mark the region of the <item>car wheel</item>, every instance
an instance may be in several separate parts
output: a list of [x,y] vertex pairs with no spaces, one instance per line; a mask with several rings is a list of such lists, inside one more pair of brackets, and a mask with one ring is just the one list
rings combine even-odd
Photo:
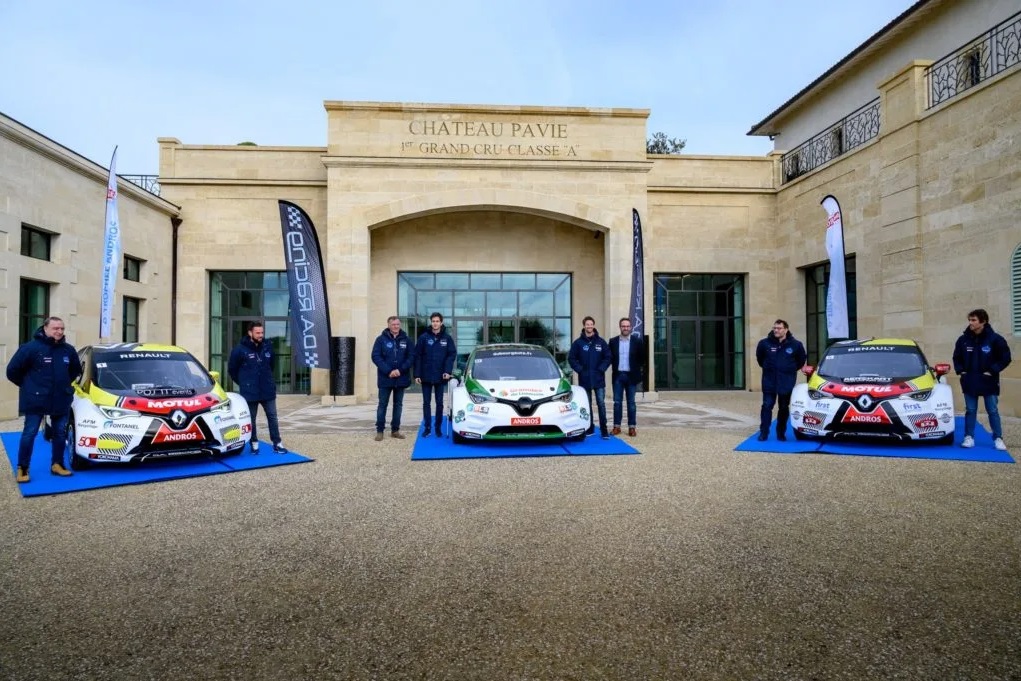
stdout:
[[67,433],[67,447],[69,458],[70,469],[78,471],[87,469],[90,465],[88,460],[76,454],[76,437],[75,418],[73,412],[69,417],[66,431]]

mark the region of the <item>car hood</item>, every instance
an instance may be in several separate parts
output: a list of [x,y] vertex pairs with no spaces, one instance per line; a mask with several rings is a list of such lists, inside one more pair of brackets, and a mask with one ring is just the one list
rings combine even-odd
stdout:
[[808,382],[808,388],[836,397],[853,399],[863,394],[868,394],[874,398],[896,397],[903,394],[932,389],[936,384],[934,377],[930,373],[909,380],[892,383],[846,383],[813,373]]
[[[570,384],[563,379],[554,379],[521,381],[477,380],[469,380],[468,387],[470,392],[482,392],[500,399],[515,400],[526,397],[536,400],[549,397],[570,390]],[[472,390],[472,383],[480,389]]]
[[157,415],[166,415],[176,409],[181,409],[190,414],[206,411],[228,398],[218,384],[212,391],[191,396],[168,396],[146,397],[132,391],[106,391],[93,385],[87,397],[98,406],[108,406],[137,411],[144,414]]

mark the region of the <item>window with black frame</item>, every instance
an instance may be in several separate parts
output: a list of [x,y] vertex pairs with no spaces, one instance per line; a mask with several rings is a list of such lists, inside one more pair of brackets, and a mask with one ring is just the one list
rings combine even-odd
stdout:
[[[828,345],[830,340],[828,333],[826,307],[830,266],[828,262],[803,268],[806,290],[806,327],[804,340],[809,364],[815,366],[822,352]],[[856,273],[856,261],[854,255],[845,258],[845,272],[848,302],[849,338],[857,338]]]
[[21,255],[47,261],[51,260],[52,242],[53,234],[24,223],[21,224]]
[[141,304],[141,299],[123,296],[122,319],[122,342],[139,342],[139,316]]
[[43,323],[48,315],[50,295],[50,284],[27,279],[22,279],[20,283],[19,336],[21,344],[31,340],[35,332]]

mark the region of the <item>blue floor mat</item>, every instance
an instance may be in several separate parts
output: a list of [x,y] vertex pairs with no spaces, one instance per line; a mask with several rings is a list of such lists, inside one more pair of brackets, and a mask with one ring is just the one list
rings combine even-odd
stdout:
[[[36,439],[29,471],[30,482],[16,485],[24,497],[66,493],[117,486],[171,480],[312,461],[312,459],[293,453],[281,455],[267,451],[258,455],[252,455],[247,450],[242,454],[219,459],[186,460],[149,462],[142,464],[95,465],[85,471],[75,471],[71,477],[56,476],[50,473],[51,453],[50,444],[39,434]],[[0,434],[13,474],[16,469],[20,432],[10,432]]]
[[1002,451],[994,449],[992,435],[977,423],[975,434],[975,447],[968,449],[960,447],[964,430],[964,416],[957,416],[955,424],[955,442],[951,445],[941,445],[933,443],[924,443],[824,441],[808,440],[801,441],[794,439],[792,430],[788,429],[786,442],[777,441],[775,434],[775,420],[771,427],[769,439],[763,442],[757,440],[757,432],[735,447],[735,451],[787,454],[812,453],[844,455],[936,459],[1002,463],[1015,463],[1007,451]]
[[436,437],[434,433],[428,437],[422,437],[423,427],[419,429],[416,442],[411,456],[411,460],[424,460],[552,456],[615,455],[625,455],[640,454],[640,452],[616,437],[612,437],[608,440],[603,440],[597,435],[588,437],[582,442],[543,441],[527,442],[505,441],[501,442],[485,441],[475,441],[462,444],[454,444],[449,433],[449,429],[445,422],[444,427],[445,437]]

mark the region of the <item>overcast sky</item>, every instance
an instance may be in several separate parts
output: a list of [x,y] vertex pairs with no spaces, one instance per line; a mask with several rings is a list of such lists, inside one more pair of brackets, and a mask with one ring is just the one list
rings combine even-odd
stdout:
[[158,136],[176,137],[186,144],[231,144],[250,140],[262,145],[326,146],[325,100],[650,108],[649,129],[687,140],[686,154],[763,155],[771,148],[767,139],[745,135],[755,124],[911,5],[912,0],[858,0],[853,4],[800,0],[679,0],[665,1],[553,0],[477,1],[271,2],[228,0],[159,2],[0,0],[0,111],[106,167],[116,144],[120,174],[155,174],[158,170]]

